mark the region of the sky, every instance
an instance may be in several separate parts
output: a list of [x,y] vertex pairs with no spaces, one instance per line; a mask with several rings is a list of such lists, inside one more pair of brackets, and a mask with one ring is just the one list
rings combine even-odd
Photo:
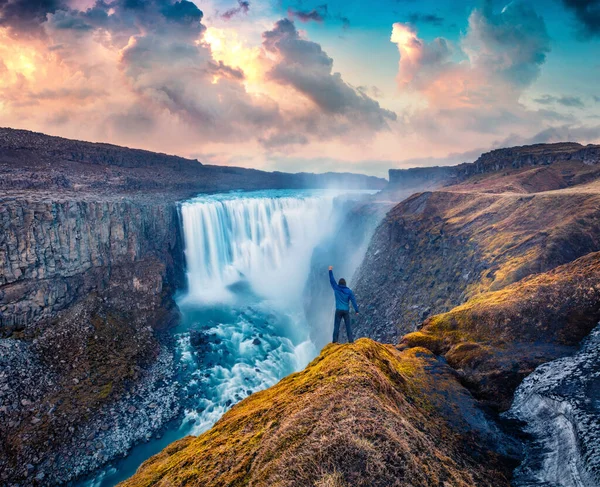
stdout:
[[481,152],[500,147],[562,141],[600,144],[600,0],[455,0],[451,2],[430,0],[164,0],[0,0],[0,126],[28,129],[75,139],[105,142],[196,158],[204,163],[296,172],[350,171],[385,176],[389,168],[454,164],[476,159]]

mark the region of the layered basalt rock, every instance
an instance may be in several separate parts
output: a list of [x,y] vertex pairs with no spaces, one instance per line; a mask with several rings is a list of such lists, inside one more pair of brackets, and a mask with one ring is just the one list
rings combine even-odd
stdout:
[[[0,454],[0,477],[7,485],[37,482],[52,485],[85,473],[124,452],[134,443],[152,434],[178,412],[174,386],[167,386],[173,374],[172,355],[157,338],[160,331],[177,323],[179,314],[172,296],[176,289],[183,286],[183,252],[177,207],[171,203],[155,203],[118,198],[101,201],[34,201],[27,199],[4,199],[0,207],[0,220],[4,230],[0,236],[0,322],[3,374],[0,379],[0,428],[4,440]],[[131,406],[143,420],[135,428],[133,418],[115,417],[114,411],[128,411]],[[164,390],[158,394],[158,383],[165,384]],[[152,402],[156,406],[152,411],[147,408]]]
[[32,201],[28,199],[4,199],[0,204],[0,223],[4,231],[0,234],[0,333],[5,336],[14,331],[20,331],[37,320],[49,320],[59,311],[91,292],[97,292],[118,305],[146,315],[147,323],[155,327],[164,327],[174,318],[166,312],[175,308],[171,295],[175,288],[183,284],[183,254],[178,215],[176,205],[134,201],[130,199],[122,199],[99,201]]

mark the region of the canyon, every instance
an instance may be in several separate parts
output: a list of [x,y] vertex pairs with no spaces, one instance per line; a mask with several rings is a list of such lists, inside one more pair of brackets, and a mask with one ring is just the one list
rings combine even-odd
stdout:
[[[531,387],[522,381],[543,364],[587,354],[576,349],[600,320],[600,147],[568,143],[501,149],[456,167],[390,170],[390,182],[362,176],[269,173],[238,168],[220,168],[177,157],[5,129],[0,131],[0,218],[3,230],[0,242],[0,480],[8,485],[52,485],[74,481],[127,454],[133,445],[161,436],[172,421],[189,413],[179,368],[173,331],[187,311],[178,295],[190,291],[190,262],[181,205],[200,193],[226,193],[232,190],[304,190],[330,187],[371,189],[380,193],[331,200],[339,213],[305,255],[306,280],[294,294],[302,306],[315,358],[305,369],[276,382],[293,370],[280,371],[245,394],[224,397],[215,410],[224,416],[211,428],[177,441],[149,460],[123,485],[298,485],[341,486],[360,485],[510,485],[514,470],[528,453],[529,443],[510,421],[529,421],[535,437],[535,410],[550,402],[526,403]],[[360,339],[352,345],[327,345],[332,309],[324,268],[329,264],[348,278],[363,309],[353,324]],[[276,313],[256,314],[255,304],[243,307],[245,342],[256,353],[282,346],[266,333],[278,327]],[[228,342],[221,336],[193,332],[186,335],[207,373]],[[574,431],[587,431],[586,451],[595,451],[600,440],[588,425],[596,412],[577,407],[569,422]],[[578,454],[579,437],[570,450],[589,482],[599,480],[592,454]],[[292,206],[267,210],[283,212],[288,226],[300,195],[283,193]],[[261,272],[243,267],[243,280],[260,289]],[[598,366],[574,358],[573,375],[584,366],[591,377]],[[228,221],[240,210],[232,201],[229,215],[219,215],[219,224],[233,229]],[[578,393],[579,404],[595,392],[585,382]],[[256,193],[251,201],[272,201],[273,193]],[[516,391],[521,403],[506,419]],[[277,237],[285,248],[289,229]],[[223,278],[223,290],[237,283]],[[285,281],[277,287],[296,289]]]

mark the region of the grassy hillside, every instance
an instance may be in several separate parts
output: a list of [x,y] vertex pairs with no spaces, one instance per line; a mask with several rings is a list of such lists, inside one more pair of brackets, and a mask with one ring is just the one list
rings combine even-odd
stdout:
[[418,348],[400,352],[393,347],[362,339],[351,345],[329,345],[304,371],[291,375],[272,388],[253,395],[236,405],[209,431],[198,437],[187,437],[175,443],[143,464],[135,476],[123,483],[121,487],[160,486],[270,486],[369,487],[449,485],[459,487],[509,485],[507,464],[487,448],[482,438],[500,434],[491,431],[473,399],[457,381],[452,370],[426,350]]
[[600,253],[595,252],[547,272],[528,277],[499,291],[483,293],[448,312],[434,316],[425,321],[421,330],[407,335],[403,338],[401,344],[408,347],[424,347],[439,355],[444,355],[450,365],[462,373],[463,378],[481,398],[502,409],[508,408],[515,389],[522,379],[542,363],[570,353],[600,320]]

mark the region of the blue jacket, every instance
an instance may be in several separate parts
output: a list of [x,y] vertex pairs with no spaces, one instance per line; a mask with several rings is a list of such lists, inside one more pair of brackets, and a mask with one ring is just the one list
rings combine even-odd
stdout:
[[359,310],[355,298],[353,291],[348,287],[339,285],[336,281],[331,270],[329,270],[329,275],[331,286],[334,290],[336,305],[337,310],[350,311],[349,302],[351,301],[354,309],[357,313]]

